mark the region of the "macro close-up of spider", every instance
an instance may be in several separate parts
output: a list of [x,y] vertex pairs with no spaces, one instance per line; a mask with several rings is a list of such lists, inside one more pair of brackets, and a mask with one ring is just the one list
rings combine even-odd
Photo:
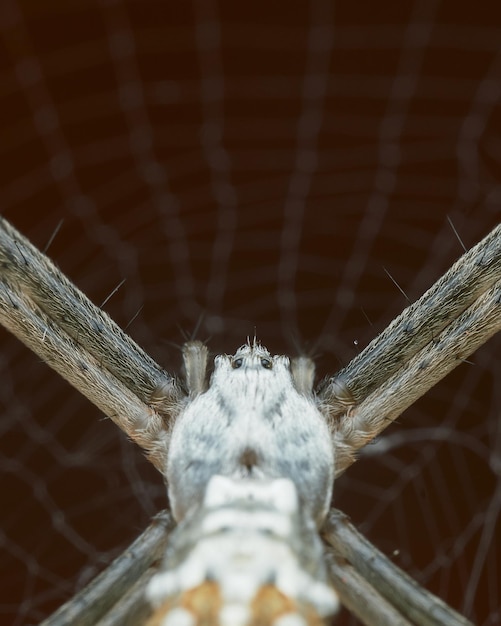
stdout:
[[[161,570],[133,581],[132,589],[109,590],[106,572],[86,590],[44,622],[47,626],[74,623],[125,623],[144,623],[147,596],[156,612],[148,623],[166,626],[209,624],[228,626],[255,624],[278,626],[318,624],[338,611],[338,593],[345,605],[367,624],[443,623],[471,624],[411,581],[396,602],[383,572],[386,566],[393,570],[393,578],[406,578],[394,565],[380,565],[375,548],[371,558],[374,571],[365,578],[357,569],[357,557],[346,560],[364,582],[361,588],[347,577],[335,525],[326,527],[327,543],[333,543],[331,588],[319,536],[329,511],[334,478],[355,460],[356,453],[399,415],[406,407],[501,328],[501,226],[461,258],[420,300],[413,304],[343,370],[313,390],[314,364],[308,357],[273,356],[253,338],[232,356],[219,355],[208,381],[208,350],[204,344],[192,340],[183,347],[184,376],[180,378],[166,373],[61,274],[53,264],[3,220],[0,239],[2,323],[105,412],[130,438],[138,443],[166,480],[171,513],[178,526],[168,543]],[[150,550],[149,565],[159,555]],[[436,309],[441,316],[426,317]],[[131,550],[130,561],[139,560]]]
[[445,0],[384,4],[304,0],[290,5],[200,0],[178,3],[161,0],[6,0],[0,4],[0,524],[0,622],[17,626],[124,626],[223,626],[498,625],[501,621],[501,462],[499,326],[501,159],[501,24],[496,6],[471,6]]

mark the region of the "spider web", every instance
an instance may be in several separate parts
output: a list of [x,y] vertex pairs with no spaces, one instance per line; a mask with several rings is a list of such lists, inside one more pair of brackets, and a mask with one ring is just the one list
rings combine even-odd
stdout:
[[[169,372],[180,368],[179,346],[188,335],[208,341],[212,352],[232,352],[254,333],[275,353],[307,352],[316,358],[320,377],[348,363],[409,301],[417,299],[463,251],[447,216],[468,248],[485,235],[500,219],[501,27],[494,5],[463,9],[457,2],[367,3],[296,2],[286,8],[276,3],[121,1],[38,2],[5,0],[0,4],[1,204],[3,214],[43,250],[63,219],[47,253],[99,305],[123,279],[127,280],[104,307]],[[0,355],[2,412],[0,460],[2,580],[0,599],[1,620],[18,625],[37,623],[89,581],[145,527],[150,516],[166,505],[165,489],[158,474],[108,420],[17,341],[2,330]],[[373,542],[418,580],[478,624],[499,624],[501,465],[499,338],[495,338],[432,390],[390,428],[335,485],[335,501]]]

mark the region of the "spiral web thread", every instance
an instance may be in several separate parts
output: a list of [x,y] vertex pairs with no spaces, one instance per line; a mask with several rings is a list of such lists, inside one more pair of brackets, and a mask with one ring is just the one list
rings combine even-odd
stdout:
[[[104,307],[158,361],[174,373],[180,366],[179,346],[186,336],[208,340],[212,352],[232,352],[254,333],[275,353],[308,353],[317,360],[319,377],[342,367],[410,301],[414,301],[463,251],[448,217],[467,248],[483,237],[499,220],[501,91],[500,24],[494,10],[476,8],[474,15],[449,2],[415,2],[387,8],[318,1],[296,3],[288,10],[270,3],[243,8],[234,2],[19,2],[7,0],[0,6],[1,213],[43,250],[60,224],[47,252],[70,278],[99,305],[126,278]],[[1,376],[0,465],[2,577],[0,612],[7,624],[35,624],[75,593],[128,544],[167,501],[159,475],[108,420],[12,337],[1,331]],[[501,392],[494,379],[499,375],[499,338],[495,338],[410,409],[336,482],[335,501],[372,541],[423,584],[480,625],[500,622]]]

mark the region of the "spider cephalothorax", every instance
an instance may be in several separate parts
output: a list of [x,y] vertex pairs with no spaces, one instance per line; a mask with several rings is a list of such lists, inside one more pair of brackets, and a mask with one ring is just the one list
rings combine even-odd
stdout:
[[[290,358],[283,356],[271,356],[268,350],[258,343],[242,345],[233,356],[223,355],[217,356],[208,388],[201,393],[190,396],[184,410],[177,416],[169,444],[166,476],[169,488],[169,499],[176,519],[182,519],[188,510],[201,502],[209,477],[218,474],[235,478],[269,479],[288,478],[295,484],[303,506],[308,508],[313,519],[320,525],[324,518],[331,500],[334,471],[334,453],[331,435],[325,418],[317,407],[313,394],[297,390],[291,368]],[[184,353],[192,355],[196,347],[201,351],[205,349],[201,344],[193,345]]]

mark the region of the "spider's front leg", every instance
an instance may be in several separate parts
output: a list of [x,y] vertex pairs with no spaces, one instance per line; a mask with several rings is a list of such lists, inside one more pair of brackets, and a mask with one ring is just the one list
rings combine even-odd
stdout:
[[336,477],[354,462],[358,451],[372,440],[404,411],[448,373],[466,359],[501,328],[501,224],[466,253],[420,298],[408,307],[378,336],[344,368],[336,375],[325,380],[318,390],[318,397],[326,414],[332,421],[336,455]]

